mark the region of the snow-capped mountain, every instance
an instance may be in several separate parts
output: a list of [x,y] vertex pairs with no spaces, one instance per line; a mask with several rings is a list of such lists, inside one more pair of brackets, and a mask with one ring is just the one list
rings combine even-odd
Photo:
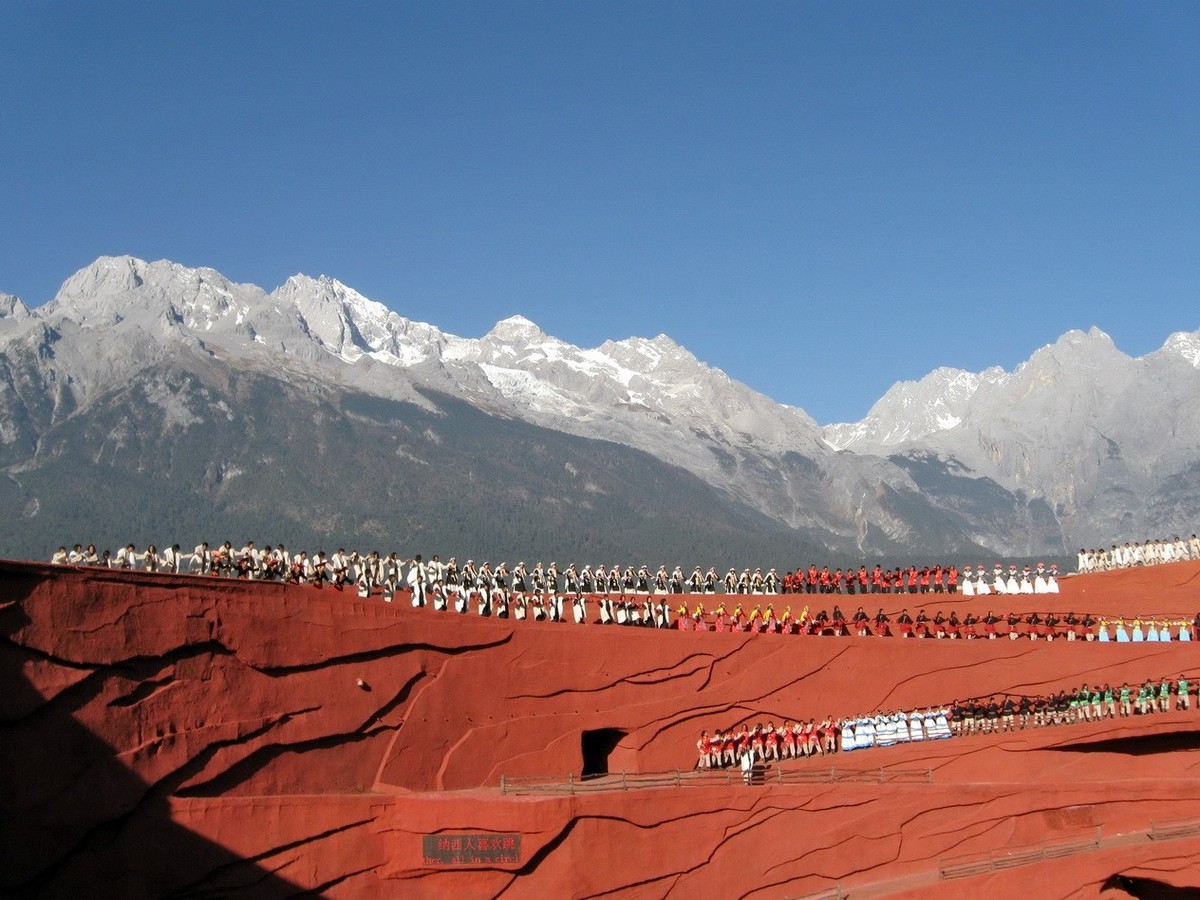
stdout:
[[825,433],[831,444],[865,453],[928,452],[963,464],[1009,488],[1045,498],[1055,511],[1071,544],[1108,542],[1125,533],[1146,536],[1196,527],[1186,516],[1155,520],[1143,507],[1180,506],[1191,494],[1200,438],[1200,332],[1172,334],[1160,350],[1137,359],[1120,352],[1105,333],[1094,327],[1089,332],[1070,331],[1009,373],[994,368],[979,374],[940,369],[915,384],[897,384],[873,408],[863,423],[827,426]]
[[935,370],[916,382],[899,382],[891,387],[860,422],[831,424],[824,429],[825,440],[836,449],[875,452],[885,452],[892,448],[906,445],[930,434],[953,429],[962,423],[970,401],[982,384],[1000,383],[1012,376],[995,366],[979,374],[945,367]]
[[[0,460],[16,484],[75,451],[71,428],[98,428],[135,402],[143,430],[161,428],[152,441],[161,452],[177,453],[179,435],[199,435],[198,425],[247,416],[229,385],[283,384],[293,403],[316,406],[317,419],[362,422],[360,395],[451,418],[451,399],[487,416],[487,431],[508,420],[633,449],[695,477],[727,502],[791,530],[798,540],[852,553],[879,553],[919,547],[984,548],[1007,554],[1061,552],[1091,533],[1084,525],[1098,510],[1104,527],[1123,526],[1119,536],[1155,525],[1170,531],[1183,512],[1158,496],[1173,476],[1190,484],[1197,466],[1200,334],[1173,334],[1161,351],[1136,361],[1124,356],[1101,332],[1071,332],[1012,372],[939,369],[918,382],[895,385],[859,424],[820,427],[800,409],[783,406],[708,366],[664,335],[613,341],[583,349],[554,338],[520,315],[504,320],[480,339],[462,338],[399,315],[332,278],[297,275],[272,291],[231,282],[211,269],[106,256],[69,278],[52,301],[32,311],[14,297],[0,294]],[[432,467],[446,463],[415,443],[388,451]],[[1121,490],[1158,505],[1156,513],[1136,508],[1117,521]],[[274,459],[268,437],[246,438],[247,457]],[[249,463],[208,460],[204,474],[245,470]],[[22,487],[22,516],[47,505]],[[119,429],[121,448],[138,438]]]
[[714,457],[707,443],[771,453],[821,451],[820,430],[803,411],[779,405],[704,364],[666,337],[611,341],[596,349],[580,349],[548,336],[523,317],[508,318],[479,340],[461,338],[404,318],[333,279],[295,276],[269,294],[256,286],[233,284],[214,271],[122,257],[101,259],[68,279],[54,300],[38,311],[27,330],[31,335],[46,327],[61,335],[70,335],[77,352],[70,367],[74,389],[82,401],[183,343],[231,364],[277,366],[399,399],[416,400],[415,385],[448,390],[485,409],[587,437],[608,439],[638,448],[708,478],[719,479],[724,459]]
[[1191,333],[1177,332],[1170,335],[1164,344],[1162,352],[1169,356],[1173,354],[1178,356],[1195,368],[1200,369],[1200,331]]

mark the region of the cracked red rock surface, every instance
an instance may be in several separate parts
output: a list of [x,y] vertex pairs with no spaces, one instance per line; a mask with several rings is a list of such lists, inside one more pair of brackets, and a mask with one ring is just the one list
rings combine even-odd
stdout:
[[[1151,841],[1150,822],[1200,819],[1200,710],[891,747],[785,764],[793,769],[866,768],[928,772],[929,783],[739,783],[566,794],[501,794],[500,777],[581,774],[583,732],[612,728],[624,733],[607,759],[610,772],[690,771],[700,729],[939,704],[960,698],[1199,674],[1200,643],[1137,644],[794,636],[680,632],[482,619],[359,597],[330,589],[0,562],[0,670],[8,687],[0,701],[0,894],[93,894],[97,885],[128,897],[212,892],[277,897],[310,890],[330,896],[795,896],[838,886],[855,896],[960,896],[966,890],[1018,890],[1034,882],[1041,896],[1091,896],[1114,873],[1200,888],[1197,836]],[[1179,564],[1062,579],[1062,594],[1007,598],[871,597],[872,605],[998,613],[1030,610],[1191,619],[1200,607],[1200,563]],[[940,863],[1098,832],[1099,849],[964,879],[940,879]],[[521,835],[520,861],[463,866],[425,862],[423,838],[451,834]]]

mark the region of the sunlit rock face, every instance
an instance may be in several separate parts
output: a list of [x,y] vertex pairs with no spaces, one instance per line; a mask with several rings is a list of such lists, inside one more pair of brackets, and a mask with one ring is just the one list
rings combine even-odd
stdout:
[[[785,765],[785,777],[746,787],[735,772],[729,782],[687,787],[700,729],[925,707],[963,698],[1076,689],[1082,682],[1136,683],[1191,671],[1194,644],[918,640],[672,631],[498,620],[411,607],[403,593],[392,602],[313,587],[0,562],[0,671],[8,688],[0,699],[5,815],[0,822],[0,888],[7,896],[81,895],[99,884],[125,897],[204,892],[284,896],[302,889],[336,896],[561,895],[800,895],[833,887],[952,897],[979,887],[1010,889],[1034,877],[1060,894],[1093,893],[1114,873],[1195,887],[1196,836],[1147,841],[1149,824],[1200,817],[1200,802],[1186,789],[1200,742],[1200,712],[1191,711],[875,749]],[[1174,564],[1063,580],[1061,594],[987,599],[996,612],[1040,610],[1179,619],[1194,617],[1199,563]],[[1061,860],[950,881],[938,876],[944,862],[1098,833],[1101,846]],[[521,777],[581,775],[587,753],[612,774],[679,773],[680,786],[568,793],[519,793]],[[986,613],[983,598],[871,597],[893,614],[904,604]],[[437,839],[489,839],[487,863],[451,862],[437,852]],[[870,781],[829,782],[829,769],[877,771]],[[607,736],[598,761],[592,735]]]

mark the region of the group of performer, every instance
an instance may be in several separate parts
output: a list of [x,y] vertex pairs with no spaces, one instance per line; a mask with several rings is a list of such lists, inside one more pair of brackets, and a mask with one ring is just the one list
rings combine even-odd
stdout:
[[[816,636],[868,636],[955,640],[996,639],[1047,641],[1062,640],[1111,641],[1112,620],[1099,620],[1090,614],[1039,612],[997,614],[990,610],[982,616],[968,610],[961,619],[955,610],[935,610],[931,616],[923,607],[913,616],[906,607],[893,617],[880,608],[873,617],[860,606],[851,616],[845,615],[837,605],[830,613],[823,609],[812,613],[807,605],[795,616],[790,605],[777,614],[773,604],[757,605],[748,612],[740,602],[730,611],[727,603],[723,602],[711,613],[698,603],[689,611],[684,605],[678,608],[677,626],[684,630],[738,631]],[[1124,629],[1123,620],[1116,620],[1116,640],[1159,641],[1192,640],[1200,627],[1199,614],[1194,621],[1179,620],[1135,619],[1132,634]]]
[[716,730],[711,738],[705,730],[697,741],[698,756],[697,769],[712,769],[739,766],[744,769],[770,761],[783,761],[918,741],[946,739],[952,737],[949,708],[931,708],[909,711],[897,710],[837,719],[828,717],[819,724],[811,719],[806,723],[786,722],[777,727],[772,722]]
[[338,550],[330,556],[323,551],[291,553],[283,544],[259,547],[252,541],[237,549],[229,540],[215,545],[203,542],[187,553],[177,543],[160,549],[152,544],[141,550],[131,543],[114,553],[97,551],[95,545],[58,548],[50,560],[57,564],[84,565],[283,581],[303,584],[344,586],[352,583],[367,593],[389,593],[407,586],[430,592],[440,582],[448,591],[508,589],[518,593],[628,595],[728,594],[733,595],[828,594],[932,594],[1047,593],[1057,592],[1057,567],[1039,564],[1035,573],[1027,565],[1022,574],[1012,565],[1006,577],[998,564],[994,576],[985,577],[985,567],[966,566],[962,572],[954,565],[858,568],[798,567],[780,576],[776,568],[729,569],[722,577],[712,565],[705,572],[699,565],[687,576],[681,567],[604,565],[560,568],[556,563],[513,566],[468,560],[461,567],[456,559],[403,557],[399,554]]
[[1097,721],[1104,719],[1165,712],[1171,709],[1188,710],[1191,706],[1192,680],[1182,674],[1177,678],[1148,679],[1138,687],[1131,687],[1127,682],[1115,688],[1110,683],[1089,685],[1085,683],[1075,690],[1060,690],[1057,694],[1007,696],[985,700],[953,701],[950,705],[950,725],[954,734],[970,734]]
[[1173,640],[1186,641],[1192,640],[1200,623],[1200,615],[1195,622],[1190,623],[1185,620],[1163,619],[1132,619],[1128,623],[1122,618],[1101,620],[1098,625],[1097,640],[1101,642],[1165,642]]
[[840,727],[841,749],[847,751],[891,746],[900,743],[945,739],[952,736],[950,729],[947,708],[930,708],[923,711],[919,709],[908,712],[897,710],[891,713],[879,712],[872,716],[866,715],[842,721]]
[[1001,564],[995,564],[989,576],[984,566],[965,565],[961,571],[955,566],[899,567],[889,570],[877,565],[870,571],[864,566],[830,572],[826,566],[819,570],[814,566],[784,575],[782,593],[895,594],[961,593],[965,596],[1028,593],[1055,593],[1059,591],[1057,565],[1038,562],[1036,569],[1025,565],[1020,573],[1015,565],[1010,565],[1006,573]]
[[697,769],[724,768],[742,765],[748,755],[751,763],[773,760],[777,761],[837,753],[837,724],[829,717],[818,724],[812,718],[806,723],[785,721],[777,727],[773,722],[755,724],[752,728],[744,723],[741,728],[717,729],[711,737],[703,730],[697,744],[699,755]]
[[806,723],[786,721],[777,727],[771,722],[717,729],[711,737],[703,730],[697,742],[699,770],[739,766],[746,770],[758,764],[915,742],[978,734],[1002,733],[1031,728],[1099,721],[1104,719],[1191,709],[1192,679],[1182,673],[1178,678],[1148,679],[1137,687],[1082,684],[1080,688],[1039,695],[1006,695],[972,699],[924,709],[884,711],[838,719],[827,717],[818,725],[812,718]]
[[1148,540],[1143,543],[1127,542],[1122,545],[1114,544],[1108,549],[1080,549],[1078,556],[1078,572],[1085,573],[1190,560],[1200,560],[1200,538],[1194,532],[1188,540],[1181,538]]
[[[256,548],[254,541],[237,550],[227,541],[215,547],[203,542],[187,555],[176,544],[160,552],[153,544],[140,552],[132,545],[99,556],[94,546],[58,549],[51,562],[270,580],[354,590],[363,598],[378,594],[390,602],[397,591],[405,590],[414,606],[520,620],[607,624],[685,630],[826,636],[868,636],[943,639],[1095,640],[1102,642],[1193,640],[1200,628],[1200,615],[1195,621],[1146,619],[1098,620],[1089,614],[965,612],[961,619],[954,609],[887,614],[881,606],[873,616],[860,607],[849,616],[838,606],[813,611],[807,603],[795,612],[790,602],[777,612],[774,602],[721,602],[711,611],[701,599],[682,601],[673,591],[672,576],[667,576],[664,593],[648,568],[585,566],[582,573],[572,564],[561,572],[556,565],[514,566],[466,563],[461,568],[453,558],[444,563],[438,557],[403,559],[395,551],[384,557],[375,550],[365,555],[340,549],[328,558],[323,551],[291,553],[282,545]],[[963,597],[992,593],[995,583],[1003,582],[1006,595],[1057,591],[1055,568],[1038,565],[1030,580],[1027,569],[1010,588],[1008,581],[1017,575],[1012,565],[1007,577],[997,565],[992,588],[965,577],[961,583]],[[705,576],[700,576],[700,595],[707,595]]]
[[[460,591],[511,591],[519,594],[652,596],[692,594],[717,595],[856,594],[961,594],[965,596],[1058,593],[1058,564],[1014,565],[914,565],[886,568],[878,564],[831,568],[812,564],[779,574],[777,568],[729,569],[721,576],[714,565],[685,574],[682,567],[618,565],[576,566],[509,564],[467,561],[461,567],[456,559],[404,557],[397,553],[347,551],[341,548],[328,557],[323,550],[291,552],[282,544],[257,547],[253,540],[237,548],[227,541],[213,545],[203,541],[188,552],[176,544],[160,549],[152,544],[140,550],[132,543],[115,552],[98,552],[95,545],[60,546],[50,560],[57,564],[86,565],[282,581],[311,585],[356,586],[364,597],[376,592],[388,595],[406,587],[425,596],[440,585],[450,594]],[[1200,560],[1200,539],[1194,533],[1188,541],[1180,537],[1114,545],[1110,549],[1080,550],[1077,560],[1080,573],[1185,560]]]

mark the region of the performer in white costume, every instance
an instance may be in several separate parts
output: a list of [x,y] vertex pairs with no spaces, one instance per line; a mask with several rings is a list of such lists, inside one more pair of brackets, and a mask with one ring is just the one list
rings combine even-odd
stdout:
[[975,589],[976,596],[990,595],[991,591],[986,579],[984,568],[981,564],[977,570]]
[[952,736],[948,724],[946,711],[944,708],[936,711],[934,719],[934,737],[941,739],[949,738]]
[[207,542],[203,542],[196,546],[193,552],[190,567],[191,574],[209,574],[211,570],[211,551]]
[[1044,563],[1039,562],[1037,565],[1033,583],[1033,587],[1034,593],[1040,594],[1048,592],[1047,587],[1047,572]]
[[1019,592],[1025,594],[1030,594],[1034,593],[1034,587],[1030,577],[1030,566],[1025,566],[1023,570],[1019,586]]
[[848,752],[857,749],[856,740],[853,725],[850,720],[843,719],[840,724],[841,738],[841,751]]
[[1020,592],[1020,586],[1017,577],[1017,570],[1015,565],[1010,565],[1007,579],[1005,583],[1005,592],[1011,594],[1015,594]]

